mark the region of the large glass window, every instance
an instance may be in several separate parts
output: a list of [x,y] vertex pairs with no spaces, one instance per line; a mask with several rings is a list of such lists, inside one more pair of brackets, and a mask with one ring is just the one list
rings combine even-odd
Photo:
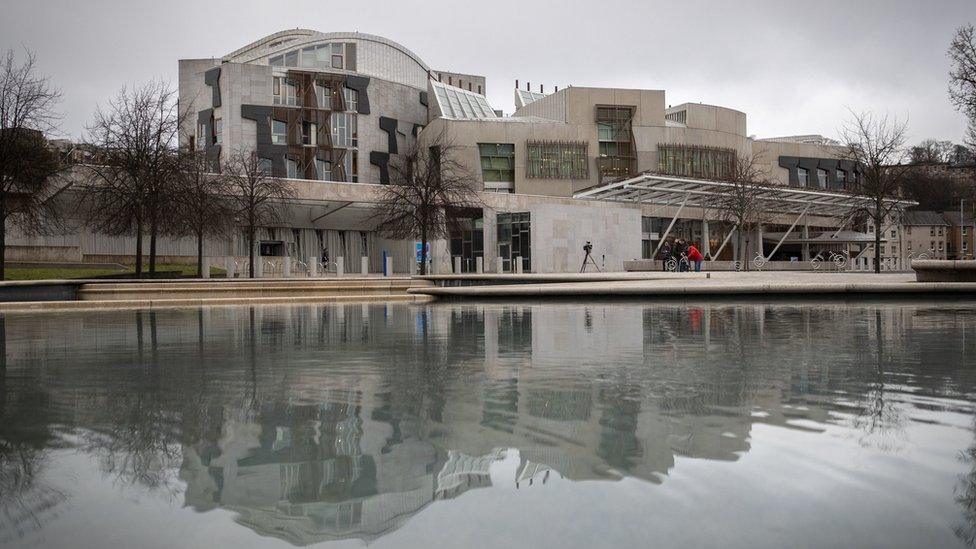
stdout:
[[222,128],[223,126],[221,117],[214,120],[214,142],[217,146],[222,143]]
[[272,92],[273,104],[280,105],[296,106],[299,104],[297,94],[297,88],[294,84],[290,83],[286,77],[273,77]]
[[308,146],[315,146],[317,143],[317,124],[306,121],[302,121],[302,144]]
[[315,160],[316,173],[319,180],[326,181],[330,181],[332,178],[332,167],[331,162],[319,159]]
[[266,158],[258,158],[258,171],[263,174],[268,175],[272,174],[272,167],[273,165],[271,160]]
[[807,187],[809,183],[809,170],[805,168],[799,167],[797,169],[798,187]]
[[478,143],[480,155],[483,178],[483,182],[514,182],[514,144],[496,143]]
[[286,168],[286,177],[290,179],[296,179],[298,176],[298,166],[297,161],[289,158],[285,160]]
[[661,174],[710,179],[725,179],[731,171],[735,158],[735,151],[731,149],[712,147],[676,145],[658,145],[659,164],[658,169]]
[[333,146],[341,148],[356,148],[358,145],[357,118],[356,114],[335,112],[330,116],[332,123]]
[[345,182],[358,182],[358,151],[354,150],[348,150],[343,157],[343,166],[345,174]]
[[601,178],[610,177],[616,178],[634,175],[636,159],[634,153],[631,126],[634,111],[634,107],[618,106],[598,106],[596,117],[599,146],[599,154],[597,163]]
[[200,137],[196,141],[196,145],[198,150],[204,150],[206,146],[208,141],[208,137],[206,133],[206,124],[198,124],[198,131],[197,135]]
[[513,262],[517,256],[524,259],[523,263],[525,271],[531,271],[531,221],[529,211],[519,213],[498,213],[497,218],[497,232],[498,254],[502,261],[504,271],[513,273],[516,269]]
[[843,170],[839,169],[836,172],[836,178],[839,188],[845,189],[847,185],[847,172]]
[[827,170],[817,168],[817,183],[819,188],[823,189],[827,189],[828,178],[828,174]]
[[527,142],[527,157],[526,174],[528,178],[552,179],[585,179],[589,178],[587,160],[587,144],[583,142]]
[[317,104],[318,108],[331,110],[332,96],[332,92],[331,88],[323,83],[316,83],[315,89]]
[[272,119],[272,144],[287,145],[287,123],[282,121]]
[[347,111],[354,112],[358,111],[358,92],[359,91],[345,87],[347,88],[343,88],[343,96],[345,104],[345,110]]

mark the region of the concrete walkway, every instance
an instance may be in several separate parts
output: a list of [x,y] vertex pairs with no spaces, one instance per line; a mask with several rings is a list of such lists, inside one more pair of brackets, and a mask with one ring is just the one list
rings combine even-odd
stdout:
[[786,295],[809,296],[826,295],[929,294],[940,293],[971,294],[976,298],[976,283],[916,283],[914,273],[879,274],[863,273],[796,272],[713,272],[706,278],[692,274],[645,280],[584,281],[557,283],[411,288],[408,293],[447,298],[596,296],[645,296],[666,297],[696,295]]

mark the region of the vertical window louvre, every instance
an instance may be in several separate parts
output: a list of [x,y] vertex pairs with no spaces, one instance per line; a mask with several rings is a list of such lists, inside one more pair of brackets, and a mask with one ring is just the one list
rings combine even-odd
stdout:
[[552,179],[589,179],[588,169],[587,144],[583,142],[531,142],[527,143],[527,153],[526,174],[527,178]]

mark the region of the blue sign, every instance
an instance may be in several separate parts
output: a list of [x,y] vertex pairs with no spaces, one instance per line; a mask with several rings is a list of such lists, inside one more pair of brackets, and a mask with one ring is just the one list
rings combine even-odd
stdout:
[[[415,262],[420,263],[422,259],[422,244],[419,242],[415,242],[415,251],[416,257]],[[428,263],[431,261],[430,248],[430,242],[428,242],[426,246],[426,256]]]

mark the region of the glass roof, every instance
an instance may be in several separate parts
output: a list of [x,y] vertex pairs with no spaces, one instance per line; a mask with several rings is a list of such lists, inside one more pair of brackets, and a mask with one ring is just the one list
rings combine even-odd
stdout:
[[544,93],[525,90],[516,89],[517,107],[522,107],[549,95]]
[[498,118],[493,109],[484,96],[432,80],[431,83],[434,90],[436,99],[440,108],[441,116],[446,118],[463,119],[488,118]]

